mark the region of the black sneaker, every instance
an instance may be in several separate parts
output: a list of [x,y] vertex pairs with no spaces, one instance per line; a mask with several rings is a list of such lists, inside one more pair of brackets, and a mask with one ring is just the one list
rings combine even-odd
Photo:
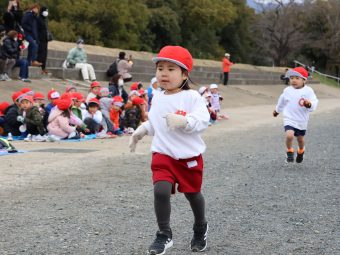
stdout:
[[294,162],[294,152],[287,152],[287,156],[286,161],[287,163],[291,163]]
[[300,154],[298,153],[297,152],[296,163],[301,163],[303,160],[304,152]]
[[148,250],[148,254],[151,255],[161,255],[165,254],[166,250],[171,247],[172,247],[173,243],[172,238],[172,232],[171,230],[169,231],[157,231],[156,236],[156,238],[150,246]]
[[206,223],[202,225],[195,225],[195,223],[193,228],[194,232],[194,235],[191,241],[191,246],[190,244],[191,251],[196,252],[200,252],[204,251],[207,247],[207,236],[208,230],[209,228],[208,223]]

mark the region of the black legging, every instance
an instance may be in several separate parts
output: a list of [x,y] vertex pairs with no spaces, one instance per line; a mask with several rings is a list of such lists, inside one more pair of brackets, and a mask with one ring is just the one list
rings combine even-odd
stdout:
[[46,69],[46,65],[48,50],[48,42],[46,42],[40,41],[39,43],[38,50],[37,61],[38,61],[43,64],[42,65],[41,67],[43,71],[44,70]]
[[226,85],[228,84],[229,72],[224,72],[224,79],[223,84]]
[[[172,187],[172,184],[166,181],[158,181],[154,186],[154,202],[155,212],[159,228],[159,230],[170,230],[170,218],[171,210],[170,199]],[[185,193],[185,196],[189,202],[195,218],[195,224],[201,225],[206,223],[205,214],[205,203],[203,195],[199,192],[197,193]]]

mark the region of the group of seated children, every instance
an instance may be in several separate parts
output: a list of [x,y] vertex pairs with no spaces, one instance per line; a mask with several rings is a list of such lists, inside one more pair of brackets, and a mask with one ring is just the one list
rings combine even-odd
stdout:
[[210,84],[210,86],[209,87],[201,86],[198,91],[200,94],[205,100],[208,110],[210,114],[210,123],[213,124],[217,120],[225,119],[229,119],[229,116],[226,115],[221,113],[221,102],[223,101],[223,97],[220,95],[217,84]]
[[[42,93],[32,91],[32,89],[26,87],[12,94],[13,105],[7,102],[0,102],[0,136],[7,136],[7,140],[20,139],[27,141],[54,141],[64,139],[78,139],[91,134],[95,135],[96,138],[113,138],[119,135],[130,134],[143,122],[147,121],[148,117],[148,111],[150,110],[153,96],[160,91],[155,78],[152,79],[149,88],[145,91],[141,82],[136,82],[131,85],[129,94],[127,93],[122,85],[121,78],[119,74],[111,84],[107,87],[102,87],[100,83],[96,81],[92,82],[90,88],[88,95],[86,97],[73,86],[69,86],[63,94],[53,89],[47,93],[48,104],[46,105],[45,97]],[[228,116],[221,114],[221,102],[224,98],[218,93],[218,84],[212,84],[208,87],[200,87],[198,91],[205,100],[211,117],[211,123],[221,119],[228,119]]]
[[33,91],[29,88],[24,88],[12,94],[13,105],[7,102],[0,102],[0,136],[7,136],[7,140],[22,139],[26,141],[54,141],[62,139],[78,139],[90,134],[94,134],[96,138],[111,138],[128,133],[132,133],[141,123],[147,120],[149,105],[148,93],[140,82],[133,83],[129,94],[125,100],[121,95],[122,91],[119,89],[117,94],[113,96],[108,87],[102,87],[99,82],[95,81],[91,84],[89,93],[86,97],[73,86],[67,88],[63,94],[53,89],[50,90],[47,95],[48,104],[46,104],[45,97],[42,93]]

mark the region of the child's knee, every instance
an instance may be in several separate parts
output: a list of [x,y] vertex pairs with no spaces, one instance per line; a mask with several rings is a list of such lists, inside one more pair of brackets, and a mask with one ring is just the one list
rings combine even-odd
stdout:
[[292,132],[287,132],[286,135],[286,139],[291,140],[295,139],[294,138],[294,133]]

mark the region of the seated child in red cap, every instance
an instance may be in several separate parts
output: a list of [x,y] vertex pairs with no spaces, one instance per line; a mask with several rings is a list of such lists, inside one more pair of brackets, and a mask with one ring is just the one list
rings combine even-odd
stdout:
[[314,111],[318,104],[318,100],[312,88],[306,85],[306,83],[308,76],[308,72],[302,67],[297,67],[290,70],[285,74],[290,80],[290,86],[285,88],[282,94],[280,96],[276,108],[273,113],[273,117],[277,117],[282,111],[284,120],[284,127],[286,134],[286,139],[287,153],[286,162],[290,163],[294,162],[294,153],[293,144],[294,136],[297,137],[298,146],[297,155],[295,161],[298,163],[302,163],[305,149],[305,143],[304,138],[307,128],[310,113]]
[[48,92],[47,97],[49,101],[49,103],[45,108],[47,115],[48,116],[53,108],[55,107],[55,100],[60,98],[60,93],[53,89],[52,89]]
[[13,140],[13,136],[21,136],[21,132],[19,129],[22,124],[22,122],[17,121],[17,118],[20,114],[20,104],[19,100],[22,95],[23,95],[22,92],[18,91],[19,92],[14,92],[12,95],[13,104],[8,108],[6,113],[5,114],[5,121],[4,125],[5,129],[5,134],[8,134],[8,140],[11,141]]
[[[83,120],[83,107],[85,107],[84,103],[85,101],[85,99],[82,93],[78,92],[74,92],[72,93],[73,103],[71,109],[72,113],[78,118],[81,120]],[[87,129],[87,127],[85,123],[82,123],[81,127],[80,125],[80,130],[84,133],[89,133],[89,129]]]
[[33,96],[30,96],[26,95],[20,98],[20,100],[21,115],[17,116],[17,120],[22,123],[21,131],[28,134],[26,138],[25,137],[25,141],[45,141],[46,139],[45,134],[47,133],[43,122],[43,116],[40,111],[38,107],[34,105]]
[[4,123],[5,125],[5,115],[10,106],[11,105],[7,102],[1,102],[0,105],[0,136],[4,136],[5,134]]
[[189,84],[189,74],[192,69],[193,63],[192,57],[188,50],[179,46],[165,46],[153,60],[156,65],[156,76],[159,86],[164,90],[154,95],[151,109],[148,116],[149,120],[140,125],[131,137],[129,146],[131,151],[135,151],[137,142],[148,134],[153,136],[151,148],[152,154],[151,168],[153,177],[154,191],[154,203],[156,216],[159,229],[156,234],[156,238],[148,250],[148,254],[165,254],[166,250],[173,245],[172,236],[172,231],[170,227],[170,216],[171,210],[170,197],[178,185],[178,191],[184,194],[189,202],[195,218],[193,228],[194,234],[190,244],[190,249],[195,252],[205,251],[207,244],[208,225],[205,216],[205,202],[201,190],[203,175],[203,164],[202,153],[207,149],[200,135],[208,126],[210,118],[205,102],[198,92],[190,89]]
[[70,125],[71,120],[71,115],[72,99],[69,97],[66,97],[55,100],[56,106],[50,114],[48,119],[48,123],[49,123],[47,127],[49,135],[56,137],[58,139],[66,139],[77,138],[79,137],[76,131],[76,127]]
[[121,128],[120,121],[120,117],[122,113],[122,109],[124,105],[123,98],[120,96],[116,96],[112,98],[114,99],[113,100],[110,111],[110,119],[113,123],[114,127],[114,133],[118,135],[121,135],[123,132]]
[[98,98],[99,95],[100,97],[100,92],[101,86],[99,82],[95,81],[91,83],[91,85],[89,93],[86,99],[86,103],[88,104],[90,100],[90,99],[94,98]]
[[102,127],[101,122],[102,124],[103,116],[100,110],[100,103],[98,99],[97,98],[93,98],[89,100],[88,105],[88,109],[83,112],[83,120],[89,130],[90,135],[91,134],[95,134],[99,133]]
[[146,121],[146,115],[144,109],[145,109],[144,105],[147,103],[142,98],[138,97],[134,97],[132,100],[132,105],[131,107],[127,109],[125,108],[123,120],[123,125],[127,132],[127,133],[131,133],[138,128],[138,127],[141,123],[142,122]]

